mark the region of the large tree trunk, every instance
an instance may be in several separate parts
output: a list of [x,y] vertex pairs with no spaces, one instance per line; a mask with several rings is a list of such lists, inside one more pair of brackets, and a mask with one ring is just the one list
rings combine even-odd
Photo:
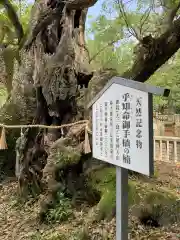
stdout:
[[[78,110],[77,98],[79,95],[79,88],[88,87],[88,84],[93,75],[89,62],[89,55],[85,45],[85,25],[87,9],[82,7],[78,8],[76,4],[71,7],[63,1],[49,1],[47,4],[43,1],[37,1],[34,6],[30,23],[32,27],[28,40],[25,47],[31,56],[34,62],[33,67],[33,83],[36,95],[36,111],[33,124],[57,125],[68,124],[85,118]],[[71,191],[75,188],[71,186],[74,178],[78,179],[83,170],[82,166],[85,158],[83,157],[83,147],[85,126],[81,125],[78,130],[74,128],[70,130],[69,128],[57,129],[27,129],[25,133],[18,139],[16,148],[17,154],[17,166],[20,166],[16,173],[19,180],[20,193],[27,196],[27,190],[31,189],[41,190],[44,188],[48,194],[47,201],[43,204],[42,217],[46,210],[53,202],[54,196],[59,189]],[[72,147],[72,153],[74,149],[80,154],[76,163],[71,162],[59,164],[54,160],[55,156],[54,152],[59,153],[59,148],[66,158],[66,149],[69,153],[68,145]],[[32,37],[37,25],[43,21],[42,16],[45,11],[47,15],[52,11],[56,11],[55,17],[49,22],[42,26],[36,37]],[[59,176],[58,172],[63,172],[63,180]],[[67,139],[70,139],[69,145],[65,144]],[[73,169],[70,174],[68,169]],[[58,181],[63,182],[63,186]],[[64,144],[64,147],[59,146]]]

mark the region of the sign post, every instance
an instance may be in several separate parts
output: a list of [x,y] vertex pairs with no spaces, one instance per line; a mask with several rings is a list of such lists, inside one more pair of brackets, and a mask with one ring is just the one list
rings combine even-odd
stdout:
[[107,84],[91,102],[88,107],[92,106],[93,142],[93,157],[100,160],[116,165],[116,240],[128,240],[128,169],[145,175],[151,176],[154,173],[153,146],[153,113],[152,94],[168,96],[170,91],[166,89],[149,85],[117,77],[113,77]]
[[119,240],[128,240],[128,171],[127,169],[116,166],[116,239]]

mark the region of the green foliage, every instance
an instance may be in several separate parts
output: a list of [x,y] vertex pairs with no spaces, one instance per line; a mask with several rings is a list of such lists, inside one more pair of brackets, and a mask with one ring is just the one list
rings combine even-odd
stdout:
[[15,34],[13,28],[13,27],[5,12],[3,12],[0,16],[0,44],[9,42],[10,44],[14,42]]
[[[138,41],[136,39],[139,34],[141,38],[150,34],[155,37],[160,36],[167,28],[167,14],[169,14],[169,10],[175,6],[178,2],[176,1],[168,0],[164,2],[165,6],[161,12],[161,15],[155,13],[159,10],[162,4],[158,1],[150,1],[142,0],[134,1],[132,0],[127,2],[121,1],[125,4],[118,4],[118,1],[109,0],[111,1],[104,1],[101,8],[100,14],[96,19],[90,16],[88,29],[87,30],[87,41],[94,69],[105,68],[111,68],[116,69],[119,75],[125,72],[130,68],[131,68],[134,61],[133,50]],[[149,83],[159,86],[170,88],[171,92],[170,96],[168,98],[158,97],[154,97],[154,107],[156,110],[160,109],[164,106],[168,106],[169,111],[173,112],[180,113],[180,61],[180,55],[178,51],[169,61],[165,64],[149,79]],[[178,16],[180,10],[177,13]]]
[[66,198],[62,192],[58,192],[56,197],[56,201],[54,205],[47,211],[45,219],[47,223],[51,224],[54,223],[65,221],[71,216],[72,216],[72,209],[70,201],[68,198]]
[[[6,43],[9,45],[14,44],[12,45],[17,44],[17,38],[13,24],[8,17],[7,12],[6,13],[5,9],[1,9],[0,22],[0,44],[5,43]],[[29,19],[31,10],[32,8],[32,4],[24,0],[19,1],[15,1],[11,2],[18,15],[20,21],[25,32],[26,31],[27,31],[29,23]],[[1,4],[0,6],[2,6]]]
[[[5,9],[1,9],[0,22],[0,45],[7,45],[8,47],[3,49],[0,53],[0,58],[1,56],[4,62],[6,76],[3,83],[5,86],[7,90],[7,91],[9,95],[12,89],[12,83],[14,72],[15,59],[19,64],[20,62],[20,58],[19,51],[18,40],[13,24],[8,17],[7,13],[6,13]],[[17,12],[19,12],[19,19],[24,30],[26,33],[28,30],[29,20],[31,8],[32,8],[32,4],[27,4],[27,2],[25,1],[13,1],[12,5]]]
[[78,150],[71,147],[67,147],[63,149],[59,149],[59,150],[54,157],[55,157],[56,164],[57,163],[63,164],[67,165],[65,164],[77,163],[79,160],[81,156],[80,152],[76,151]]
[[[117,70],[120,75],[127,70],[132,67],[133,61],[133,51],[134,47],[137,43],[137,41],[150,33],[155,33],[157,27],[156,23],[157,15],[153,13],[154,8],[152,2],[153,1],[128,1],[128,3],[123,1],[122,4],[119,4],[121,1],[115,1],[112,0],[108,1],[103,2],[101,11],[99,16],[94,19],[90,16],[90,25],[87,30],[87,41],[93,66],[95,69],[102,68],[113,68]],[[159,30],[157,32],[159,35]]]
[[[96,20],[92,22],[90,27],[88,31],[89,36],[87,40],[88,48],[90,52],[90,57],[92,64],[96,70],[100,68],[112,68],[117,69],[118,72],[121,73],[123,68],[128,67],[131,63],[132,51],[134,44],[131,40],[128,42],[123,41],[124,34],[123,30],[124,24],[120,18],[109,20],[106,15],[100,15]],[[89,37],[93,34],[93,40]]]
[[171,111],[172,111],[176,113],[180,113],[180,55],[178,51],[175,55],[150,78],[148,82],[155,85],[165,87],[170,89],[171,91],[170,95],[168,98],[156,97],[154,99],[154,104],[156,109],[159,106],[167,106],[170,112]]

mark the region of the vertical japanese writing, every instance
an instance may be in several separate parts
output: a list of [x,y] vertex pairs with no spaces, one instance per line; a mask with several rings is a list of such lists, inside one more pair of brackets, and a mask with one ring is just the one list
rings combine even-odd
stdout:
[[116,110],[115,109],[116,124],[116,143],[115,147],[116,151],[116,160],[120,160],[120,119],[121,121],[120,116],[120,100],[116,100],[116,106],[115,104]]
[[131,113],[131,95],[128,93],[126,93],[122,95],[122,128],[123,134],[122,143],[123,151],[123,155],[122,159],[124,163],[129,164],[131,163],[130,150],[131,145],[130,136],[131,123],[130,119]]
[[142,149],[143,145],[142,147],[142,129],[143,125],[141,124],[143,124],[142,119],[142,97],[138,97],[137,99],[136,97],[136,148],[138,149]]
[[104,102],[104,130],[103,128],[104,134],[104,140],[103,138],[104,142],[104,152],[106,159],[108,156],[108,102]]
[[100,125],[100,132],[99,130],[100,134],[100,153],[102,157],[103,155],[103,107],[101,103],[100,105],[100,121],[99,119]]
[[109,115],[110,113],[109,122],[109,129],[110,143],[110,159],[113,159],[113,101],[110,101],[110,108]]
[[100,135],[99,130],[99,125],[98,127],[99,119],[99,114],[98,110],[99,112],[98,105],[96,105],[95,112],[95,126],[96,126],[95,130],[96,134],[95,138],[95,142],[97,149],[100,147],[99,140]]

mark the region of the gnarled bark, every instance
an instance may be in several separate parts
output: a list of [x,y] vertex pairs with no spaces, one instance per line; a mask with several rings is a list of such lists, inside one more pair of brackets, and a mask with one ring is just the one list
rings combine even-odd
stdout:
[[135,81],[144,82],[149,79],[149,77],[169,59],[177,52],[180,47],[180,20],[178,17],[178,19],[174,21],[170,27],[159,37],[157,38],[153,38],[150,34],[150,36],[145,37],[139,45],[135,54],[136,59],[131,69],[125,72],[122,76],[123,77],[135,80]]
[[[85,29],[85,24],[87,9],[81,9],[75,10],[68,8],[64,1],[60,1],[54,5],[52,1],[48,1],[48,8],[44,2],[37,3],[37,9],[40,3],[40,13],[34,8],[35,17],[32,13],[32,19],[35,23],[26,45],[26,49],[30,50],[34,59],[33,78],[36,95],[36,115],[33,122],[36,124],[60,125],[80,120],[83,116],[79,116],[77,109],[77,97],[79,90],[78,86],[83,86],[87,87],[89,82],[93,75],[89,62],[89,55],[85,45],[84,33]],[[62,137],[62,132],[60,129],[36,130],[29,129],[20,139],[25,139],[25,144],[19,149],[17,141],[18,162],[20,161],[21,170],[19,176],[19,181],[22,189],[26,184],[26,180],[40,186],[44,165],[49,158],[51,145],[58,139]],[[63,136],[66,136],[69,130],[68,128],[63,128]],[[46,12],[47,20],[42,20],[42,12]],[[84,141],[84,136],[81,135],[78,144]],[[36,163],[32,171],[32,165],[35,159]],[[52,191],[48,198],[54,197]],[[49,17],[55,12],[57,13],[53,17]],[[34,169],[39,165],[38,172]],[[43,164],[39,164],[43,157]],[[50,145],[45,147],[45,142]],[[46,185],[49,186],[49,181]]]

